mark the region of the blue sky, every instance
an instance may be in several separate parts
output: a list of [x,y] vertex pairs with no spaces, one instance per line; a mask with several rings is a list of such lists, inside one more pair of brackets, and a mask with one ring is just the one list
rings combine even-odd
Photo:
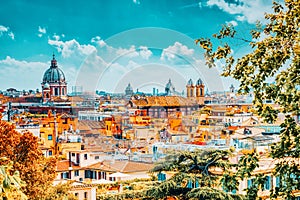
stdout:
[[[123,92],[129,81],[135,90],[150,91],[156,86],[161,92],[170,77],[178,91],[184,90],[186,83],[190,77],[196,82],[199,77],[204,81],[210,91],[227,89],[233,80],[220,78],[218,68],[209,69],[205,66],[201,50],[194,44],[194,40],[200,37],[210,37],[219,30],[222,24],[231,23],[240,31],[241,36],[246,36],[257,20],[263,20],[263,13],[271,10],[271,0],[202,0],[198,1],[192,0],[92,0],[82,1],[62,0],[42,1],[16,0],[2,2],[0,9],[0,91],[11,87],[19,89],[34,89],[39,88],[44,71],[49,67],[53,52],[54,52],[59,65],[65,73],[68,82],[69,92],[74,85],[81,86],[86,90],[104,90],[112,92]],[[234,52],[237,56],[249,51],[243,44],[236,42]]]

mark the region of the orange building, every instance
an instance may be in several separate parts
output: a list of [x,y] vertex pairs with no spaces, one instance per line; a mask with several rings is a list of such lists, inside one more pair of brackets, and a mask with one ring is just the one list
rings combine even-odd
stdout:
[[[76,136],[75,131],[77,129],[77,125],[78,121],[77,117],[63,113],[56,116],[56,114],[49,111],[47,118],[41,118],[41,124],[40,133],[41,139],[42,149],[46,149],[49,151],[45,153],[50,156],[54,154],[61,154],[63,150],[70,148],[74,150],[74,148],[68,147],[74,145],[76,150],[81,148],[81,140],[79,136]],[[73,143],[73,145],[67,143]],[[76,146],[75,143],[79,143]]]
[[151,117],[149,116],[147,116],[147,114],[146,110],[136,110],[135,109],[134,114],[130,115],[129,119],[129,123],[134,125],[149,126],[147,125],[151,124]]

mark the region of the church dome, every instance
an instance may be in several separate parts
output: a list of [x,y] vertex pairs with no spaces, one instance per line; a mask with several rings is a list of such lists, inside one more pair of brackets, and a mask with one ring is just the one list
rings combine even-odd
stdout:
[[57,60],[56,62],[55,57],[53,54],[53,59],[51,60],[51,64],[50,68],[45,71],[43,78],[43,83],[58,83],[65,82],[65,76],[63,72],[57,65]]
[[128,91],[133,91],[133,89],[131,85],[129,84],[131,83],[129,83],[125,90]]

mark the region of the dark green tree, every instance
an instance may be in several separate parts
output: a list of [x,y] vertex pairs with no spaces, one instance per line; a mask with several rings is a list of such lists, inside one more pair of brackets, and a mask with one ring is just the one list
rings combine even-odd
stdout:
[[[145,191],[145,196],[149,199],[165,199],[169,197],[175,197],[178,199],[230,199],[243,199],[243,197],[232,193],[233,191],[237,189],[238,181],[226,182],[226,184],[222,184],[222,180],[223,174],[230,174],[231,170],[234,165],[228,161],[231,151],[227,150],[196,150],[191,152],[189,151],[177,152],[177,153],[168,155],[165,159],[154,168],[153,171],[159,173],[163,171],[175,173],[172,177],[159,183],[159,184],[151,187]],[[234,181],[238,179],[230,179]]]
[[[264,118],[267,122],[273,122],[276,118],[279,111],[285,114],[285,121],[281,125],[282,129],[280,135],[281,139],[279,143],[273,145],[270,155],[276,162],[274,176],[279,177],[281,184],[272,191],[271,198],[281,197],[284,199],[294,199],[292,191],[300,189],[300,173],[299,169],[300,145],[300,128],[299,124],[300,108],[300,35],[299,31],[300,17],[300,0],[285,0],[282,4],[275,2],[273,4],[273,12],[265,15],[267,22],[266,24],[257,23],[257,27],[250,32],[251,39],[241,39],[251,47],[251,52],[241,57],[237,58],[233,55],[229,41],[239,39],[236,31],[233,26],[228,25],[223,27],[218,34],[213,35],[213,38],[219,41],[219,46],[215,47],[210,39],[202,38],[195,41],[205,50],[206,63],[210,67],[215,66],[216,61],[221,61],[223,64],[223,76],[228,76],[232,77],[240,82],[239,93],[249,93],[251,89],[255,95],[254,102],[258,114]],[[275,103],[280,106],[280,110],[276,109],[269,105],[265,104],[266,100],[271,100]],[[253,194],[253,190],[248,190],[248,193]]]

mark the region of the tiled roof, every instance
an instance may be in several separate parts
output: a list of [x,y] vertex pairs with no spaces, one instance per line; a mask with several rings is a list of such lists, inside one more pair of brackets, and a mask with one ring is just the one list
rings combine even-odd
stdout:
[[86,167],[86,169],[95,169],[107,171],[116,172],[128,173],[135,172],[147,172],[153,168],[154,166],[153,164],[149,163],[139,162],[123,160],[117,160],[112,162],[110,161],[105,161],[96,163]]
[[110,163],[104,162],[104,164],[110,164],[111,167],[116,169],[119,172],[127,173],[134,172],[148,171],[152,169],[154,166],[153,164],[141,162],[129,161],[114,161],[114,163]]
[[89,169],[96,169],[105,171],[109,171],[113,172],[118,170],[117,169],[112,167],[112,166],[106,163],[102,162],[98,162],[98,163],[93,164],[86,167],[84,168]]
[[76,116],[75,115],[71,115],[66,113],[62,113],[60,116],[60,118],[64,119],[69,118],[76,118]]
[[[60,160],[62,161],[58,161],[56,171],[68,171],[69,169],[69,160]],[[80,167],[76,165],[72,162],[71,161],[71,165],[73,169],[80,169]]]
[[179,96],[154,96],[150,97],[147,97],[139,99],[132,100],[133,103],[137,106],[146,106],[144,107],[151,106],[168,106],[172,107],[181,106],[192,106],[196,105],[196,102],[192,101],[189,99]]
[[105,129],[105,122],[101,121],[93,121],[85,120],[81,120],[79,121],[78,122],[78,129],[80,130],[84,130],[99,129]]

